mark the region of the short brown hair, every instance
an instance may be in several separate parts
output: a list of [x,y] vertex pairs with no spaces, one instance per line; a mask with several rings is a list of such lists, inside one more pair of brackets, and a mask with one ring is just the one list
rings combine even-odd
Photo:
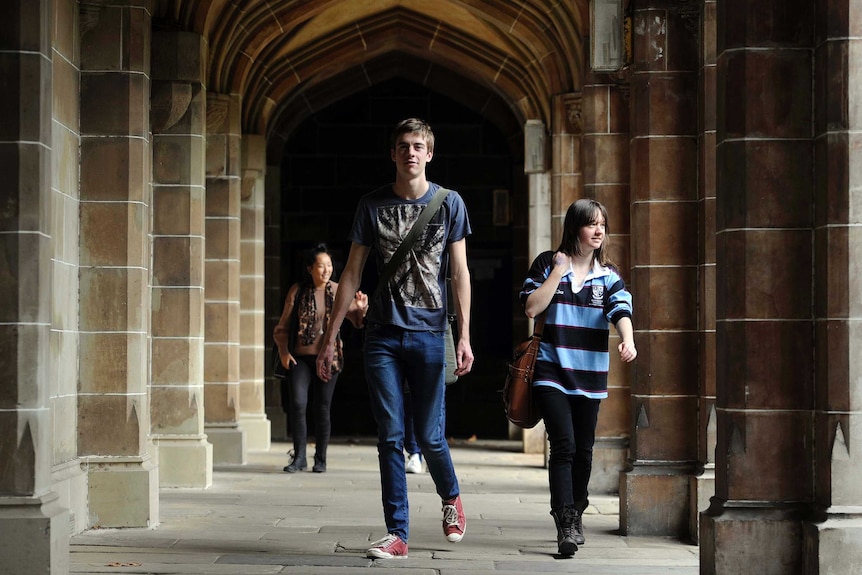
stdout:
[[391,149],[395,149],[396,143],[401,135],[406,134],[417,133],[425,139],[428,151],[433,152],[435,139],[432,129],[428,123],[418,118],[408,118],[398,123],[394,129],[391,136]]

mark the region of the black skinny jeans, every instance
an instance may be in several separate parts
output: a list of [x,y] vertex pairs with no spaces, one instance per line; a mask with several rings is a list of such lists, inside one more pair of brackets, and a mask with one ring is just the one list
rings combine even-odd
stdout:
[[570,506],[581,512],[588,506],[588,485],[591,473],[593,448],[600,400],[568,395],[556,389],[544,386],[533,387],[534,397],[541,410],[550,443],[549,474],[551,509],[556,512]]
[[296,460],[301,462],[306,456],[307,434],[307,410],[309,395],[309,388],[313,387],[315,411],[315,433],[316,447],[315,460],[326,464],[326,453],[331,431],[331,404],[337,380],[339,374],[334,374],[328,382],[324,382],[317,376],[316,367],[316,356],[296,356],[297,364],[290,369],[291,411],[294,449]]

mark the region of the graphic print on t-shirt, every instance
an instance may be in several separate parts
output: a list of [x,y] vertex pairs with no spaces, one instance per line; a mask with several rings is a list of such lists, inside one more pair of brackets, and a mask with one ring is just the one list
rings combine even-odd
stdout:
[[[443,300],[438,280],[442,252],[445,244],[444,237],[444,226],[439,222],[441,214],[437,213],[419,236],[408,254],[396,270],[389,285],[389,290],[394,303],[410,307],[437,309],[443,307]],[[377,212],[377,224],[383,261],[388,262],[419,216],[425,205],[395,205],[378,207]]]

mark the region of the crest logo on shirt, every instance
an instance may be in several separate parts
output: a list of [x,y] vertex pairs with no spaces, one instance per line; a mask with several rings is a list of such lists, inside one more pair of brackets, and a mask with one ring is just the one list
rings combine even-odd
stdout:
[[592,285],[591,288],[591,295],[589,305],[592,306],[603,306],[604,302],[604,285]]

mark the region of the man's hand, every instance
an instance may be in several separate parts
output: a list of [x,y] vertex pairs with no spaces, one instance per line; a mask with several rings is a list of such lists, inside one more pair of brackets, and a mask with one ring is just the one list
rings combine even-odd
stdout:
[[460,338],[456,347],[456,358],[457,366],[453,374],[459,377],[465,375],[471,371],[474,360],[474,356],[469,341]]
[[318,354],[316,362],[318,376],[322,381],[327,382],[332,378],[331,370],[334,353],[334,343],[330,342],[328,343],[324,343]]

